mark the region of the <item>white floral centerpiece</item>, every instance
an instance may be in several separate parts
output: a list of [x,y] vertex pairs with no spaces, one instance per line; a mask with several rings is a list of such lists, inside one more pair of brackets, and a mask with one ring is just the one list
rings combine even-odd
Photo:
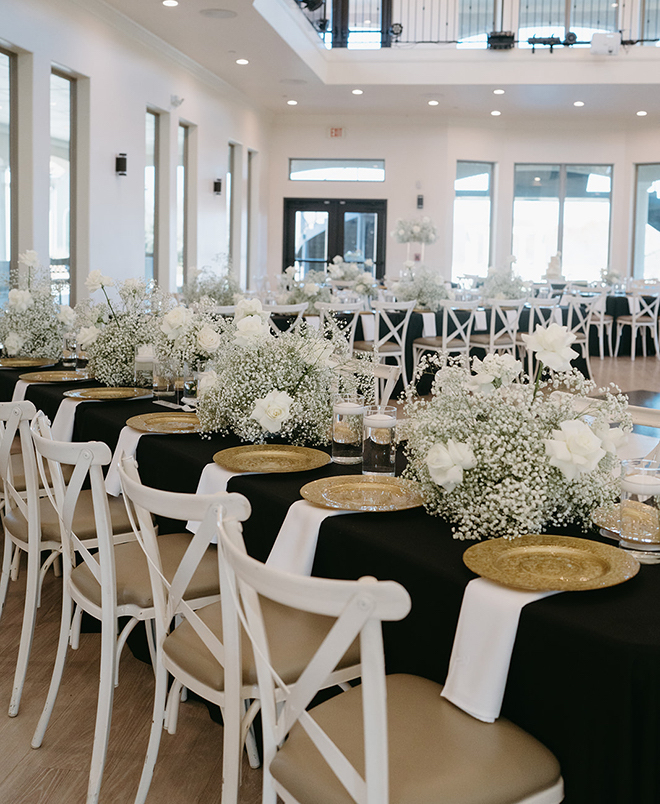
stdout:
[[[134,360],[136,347],[146,344],[154,344],[159,336],[158,328],[160,316],[172,305],[171,297],[152,283],[147,284],[141,279],[128,279],[115,286],[114,280],[97,270],[89,274],[85,283],[91,295],[102,290],[104,301],[96,304],[90,299],[81,302],[75,307],[78,329],[78,346],[87,354],[89,371],[102,383],[109,386],[128,386],[133,384],[135,376]],[[116,297],[114,302],[109,298],[106,288],[116,287]]]
[[[415,399],[412,388],[407,389],[408,476],[421,482],[427,511],[452,521],[455,538],[513,537],[575,522],[587,525],[591,510],[614,499],[619,494],[616,450],[632,427],[625,398],[616,390],[598,389],[602,395],[578,415],[572,401],[575,396],[584,399],[596,386],[570,367],[574,337],[564,327],[554,324],[524,337],[540,361],[536,382],[521,374],[521,363],[509,355],[487,355],[484,360],[460,358],[435,359],[440,367],[435,375],[431,399]],[[553,370],[542,380],[543,365]],[[610,428],[610,422],[620,422],[620,428]],[[571,393],[552,393],[554,389]]]
[[435,242],[437,238],[437,232],[436,228],[428,216],[424,216],[418,219],[398,219],[391,233],[398,243],[406,243],[413,242],[426,244],[430,244]]
[[223,328],[223,320],[212,312],[216,304],[207,297],[191,307],[178,306],[164,313],[156,330],[155,350],[157,359],[161,361],[166,360],[179,369],[187,366],[190,372],[201,370],[209,359],[214,356],[221,343],[220,333]]
[[315,305],[319,302],[329,302],[331,298],[331,289],[327,285],[327,277],[323,271],[308,271],[302,279],[296,279],[296,270],[294,266],[289,266],[280,277],[280,284],[281,292],[277,298],[278,304],[295,304],[308,303],[307,313],[313,313],[317,312]]
[[32,249],[20,254],[18,262],[25,270],[19,271],[18,282],[19,286],[9,290],[7,304],[0,316],[0,339],[6,355],[58,359],[62,353],[64,332],[69,328],[72,311],[68,305],[59,305],[52,292],[47,272],[41,268],[37,252]]
[[[267,323],[267,316],[258,300],[240,301],[233,321],[228,321],[220,334],[221,343],[198,385],[198,414],[203,432],[235,433],[244,441],[262,443],[274,437],[296,444],[323,444],[329,441],[331,429],[331,396],[339,390],[353,393],[360,384],[360,377],[340,374],[336,368],[348,360],[346,340],[340,337],[325,338],[322,333],[304,325],[296,330],[273,335]],[[373,386],[373,371],[369,371],[370,363],[364,363],[364,385],[370,377]]]
[[336,255],[327,266],[327,273],[331,281],[335,282],[348,283],[355,281],[362,272],[361,266],[371,269],[374,263],[370,260],[365,260],[363,264],[355,261],[345,261],[342,255]]
[[241,294],[240,284],[232,271],[228,260],[221,255],[217,255],[214,260],[220,265],[218,270],[213,269],[208,265],[199,270],[191,266],[188,270],[187,280],[183,287],[182,296],[184,303],[189,306],[194,303],[199,301],[206,297],[221,306],[229,306],[234,305]]
[[433,272],[425,266],[421,265],[416,266],[414,262],[405,262],[404,271],[398,281],[393,282],[390,289],[399,301],[410,301],[417,300],[419,306],[434,311],[438,310],[443,300],[454,298],[454,294],[446,287],[444,281],[438,274]]
[[518,299],[526,297],[527,293],[527,288],[524,282],[520,276],[514,273],[513,265],[516,261],[516,257],[512,255],[508,260],[508,264],[503,267],[489,267],[487,276],[482,287],[482,294],[484,298],[497,300]]

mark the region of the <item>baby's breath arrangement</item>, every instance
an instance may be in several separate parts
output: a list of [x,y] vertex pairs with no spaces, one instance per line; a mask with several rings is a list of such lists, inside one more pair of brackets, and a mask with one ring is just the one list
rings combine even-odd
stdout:
[[354,374],[344,374],[338,370],[349,358],[345,339],[333,333],[327,338],[312,328],[304,325],[296,330],[273,335],[258,300],[238,302],[235,319],[220,333],[221,343],[198,385],[198,416],[204,432],[234,433],[247,442],[262,443],[274,437],[296,444],[323,444],[329,441],[331,429],[331,396],[339,390],[349,392],[373,386],[373,373],[365,361],[361,377]]
[[346,262],[341,255],[336,255],[327,266],[327,274],[333,282],[349,283],[357,280],[363,272],[371,273],[373,270],[373,262],[370,258],[361,262],[357,261]]
[[209,359],[214,356],[221,343],[220,333],[224,327],[224,319],[213,312],[216,305],[210,298],[204,297],[190,307],[178,306],[164,313],[156,329],[155,349],[157,358],[161,361],[167,361],[178,369],[182,369],[185,364],[191,372],[201,370]]
[[[512,538],[528,533],[539,533],[549,526],[578,522],[585,526],[593,509],[612,500],[619,494],[618,481],[613,472],[617,465],[616,449],[632,427],[625,397],[615,388],[598,390],[602,395],[578,415],[573,398],[585,399],[596,387],[570,366],[572,335],[555,324],[528,337],[530,346],[552,371],[542,380],[543,362],[535,382],[521,373],[521,363],[509,355],[487,355],[484,360],[460,358],[429,358],[427,362],[437,368],[430,399],[415,399],[412,387],[407,390],[406,416],[408,420],[407,475],[421,483],[427,511],[452,521],[455,538],[470,539],[501,537]],[[620,428],[610,428],[610,422],[620,422]]]
[[399,301],[408,301],[417,300],[419,306],[434,311],[438,310],[442,300],[453,298],[453,294],[445,287],[444,280],[425,266],[417,266],[413,262],[404,264],[405,270],[398,281],[392,284],[391,289]]
[[391,233],[398,243],[405,243],[414,242],[427,244],[434,243],[437,237],[437,232],[436,228],[428,216],[424,216],[418,219],[409,219],[411,220],[398,219],[395,224],[395,228]]
[[327,285],[327,277],[323,271],[308,271],[303,279],[296,279],[296,267],[290,266],[283,273],[280,278],[281,293],[277,297],[278,304],[295,304],[308,303],[307,313],[313,313],[317,312],[315,305],[319,302],[329,302],[331,298],[331,289]]
[[512,256],[508,260],[508,265],[503,267],[490,267],[482,288],[482,294],[484,298],[500,300],[507,299],[518,299],[525,298],[527,294],[527,289],[521,277],[513,272],[513,265],[516,261],[516,257]]
[[102,383],[109,386],[123,386],[132,385],[134,381],[134,359],[136,347],[143,344],[154,344],[158,336],[159,319],[173,303],[171,297],[152,283],[146,283],[141,279],[128,279],[116,286],[116,296],[112,301],[106,289],[116,285],[111,277],[103,276],[100,271],[93,271],[88,276],[86,284],[91,294],[101,290],[104,297],[104,302],[96,303],[89,299],[80,302],[76,307],[79,347],[87,353],[89,371]]
[[38,254],[31,249],[19,255],[19,265],[23,268],[18,275],[18,286],[9,291],[7,304],[0,316],[0,339],[5,353],[9,356],[20,356],[58,359],[62,351],[64,334],[71,322],[72,310],[66,305],[59,305],[51,291],[50,281],[46,271],[40,267]]
[[237,299],[241,294],[240,284],[233,273],[228,259],[223,255],[216,255],[214,261],[218,266],[217,270],[207,265],[200,270],[192,267],[188,268],[188,276],[182,291],[183,302],[188,306],[206,297],[221,306],[230,306],[235,304]]

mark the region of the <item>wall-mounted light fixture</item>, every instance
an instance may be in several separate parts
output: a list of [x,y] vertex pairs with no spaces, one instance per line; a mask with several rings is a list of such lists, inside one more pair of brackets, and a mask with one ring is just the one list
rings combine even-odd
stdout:
[[222,193],[222,181],[221,179],[217,179],[213,181],[213,190],[214,194],[219,195],[223,194]]
[[115,171],[118,176],[123,176],[127,175],[127,157],[126,153],[120,153],[116,156],[115,165]]

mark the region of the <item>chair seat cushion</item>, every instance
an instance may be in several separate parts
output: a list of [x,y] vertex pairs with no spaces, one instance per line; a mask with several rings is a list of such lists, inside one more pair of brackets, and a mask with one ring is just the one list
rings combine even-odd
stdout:
[[[95,538],[96,534],[91,490],[82,490],[79,497],[73,520],[73,530],[80,539]],[[47,541],[60,542],[60,529],[58,515],[47,497],[39,498],[42,540]],[[132,529],[122,497],[109,497],[108,499],[114,534],[129,533]],[[4,518],[5,527],[12,536],[27,543],[28,537],[28,528],[27,521],[15,506]]]
[[[380,345],[378,349],[379,353],[400,353],[401,349],[397,343],[391,342],[387,342]],[[370,341],[354,341],[354,351],[374,352],[374,342]]]
[[443,347],[442,337],[438,336],[434,337],[421,337],[414,340],[413,344],[417,346],[422,346],[431,349],[447,349],[463,347],[467,348],[465,342],[459,337],[449,338]]
[[[417,676],[395,675],[387,677],[387,698],[389,749],[390,804],[512,804],[551,787],[560,780],[560,767],[553,754],[534,738],[504,718],[489,724],[475,719],[439,696],[442,686]],[[337,780],[300,725],[296,725],[270,765],[271,774],[302,804],[353,804],[353,800]],[[360,772],[364,775],[361,687],[356,687],[315,707],[310,713]]]
[[[643,324],[651,326],[657,323],[656,319],[654,319],[649,316],[637,316],[635,320],[635,324]],[[622,315],[617,317],[617,323],[633,324],[633,315]]]
[[[271,659],[280,676],[287,682],[295,680],[321,643],[336,619],[291,609],[264,598],[260,601],[271,647]],[[224,688],[224,670],[194,630],[188,621],[184,620],[164,641],[163,650],[169,660],[207,686],[220,691]],[[221,604],[217,602],[198,610],[197,614],[216,636],[222,641],[222,623]],[[242,644],[243,684],[257,684],[257,676],[253,652],[247,635],[243,633]],[[356,640],[344,656],[338,667],[343,668],[359,663],[359,646]]]
[[[142,549],[136,541],[115,545],[117,605],[134,605],[144,608],[153,607],[153,599],[147,562]],[[219,594],[219,579],[216,547],[212,545],[204,555],[190,583],[186,598],[191,599]],[[159,535],[158,540],[164,576],[171,581],[192,538],[190,533]],[[87,565],[82,563],[71,572],[71,582],[78,591],[95,605],[101,607],[101,589]]]
[[613,316],[608,314],[603,314],[602,317],[599,315],[591,320],[591,326],[598,326],[602,323],[605,324],[612,323],[614,320]]
[[[478,344],[489,345],[490,343],[490,335],[487,333],[475,333],[470,336],[470,342]],[[500,337],[496,334],[494,338],[494,346],[499,347],[513,344],[511,337],[507,335],[503,335]]]

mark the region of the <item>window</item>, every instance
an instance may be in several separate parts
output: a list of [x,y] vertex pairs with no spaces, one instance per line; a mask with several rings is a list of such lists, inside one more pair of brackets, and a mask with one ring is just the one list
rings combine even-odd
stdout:
[[519,47],[532,47],[526,42],[529,37],[558,37],[563,40],[569,31],[575,34],[578,42],[577,46],[588,46],[594,33],[601,32],[613,32],[617,30],[618,22],[617,12],[619,4],[606,0],[571,0],[570,4],[562,0],[521,0],[519,16]]
[[[660,38],[660,0],[643,0],[642,13],[642,36],[647,40],[654,40]],[[645,42],[642,44],[647,44],[657,46],[657,42]]]
[[385,180],[385,160],[345,159],[290,159],[289,179],[293,181],[339,181],[362,182],[381,182]]
[[72,180],[72,167],[75,100],[75,83],[71,78],[56,72],[52,72],[50,82],[50,187],[49,210],[49,241],[51,282],[61,304],[69,304],[71,297],[72,256],[71,252],[73,215]]
[[641,164],[636,166],[636,190],[634,236],[633,276],[643,279],[660,277],[660,164]]
[[473,274],[485,275],[490,264],[491,223],[493,164],[476,162],[458,161],[456,174],[455,187],[452,270],[454,275]]
[[10,269],[12,253],[12,197],[11,164],[12,155],[11,144],[12,140],[11,91],[12,69],[13,61],[11,56],[7,53],[0,51],[0,303],[5,304],[10,286]]
[[155,278],[157,265],[157,236],[158,222],[157,218],[158,202],[158,138],[159,116],[156,112],[146,111],[145,163],[145,176],[144,180],[145,190],[145,278],[147,282]]
[[459,41],[458,48],[479,47],[487,47],[487,34],[498,29],[495,22],[495,5],[494,0],[458,0],[458,26],[457,37]]
[[227,252],[230,266],[234,264],[234,237],[233,235],[235,198],[234,178],[236,175],[236,146],[230,143],[228,147],[228,167],[226,177],[226,207],[227,235]]
[[254,244],[255,222],[255,217],[257,213],[257,207],[255,203],[256,193],[256,171],[255,167],[257,156],[256,151],[248,150],[247,157],[247,206],[246,229],[246,272],[245,281],[240,284],[249,289],[251,280],[251,272],[254,267],[254,252],[253,248]]
[[179,123],[178,130],[178,150],[176,195],[177,201],[177,259],[176,282],[177,289],[181,289],[186,279],[186,267],[188,260],[187,225],[188,207],[188,146],[189,126]]
[[513,243],[512,252],[517,258],[516,269],[524,279],[539,281],[546,272],[549,260],[556,253],[561,252],[563,274],[566,279],[594,281],[600,279],[601,272],[607,269],[609,257],[610,205],[612,166],[608,165],[546,165],[520,164],[515,166],[515,187],[513,219]]

